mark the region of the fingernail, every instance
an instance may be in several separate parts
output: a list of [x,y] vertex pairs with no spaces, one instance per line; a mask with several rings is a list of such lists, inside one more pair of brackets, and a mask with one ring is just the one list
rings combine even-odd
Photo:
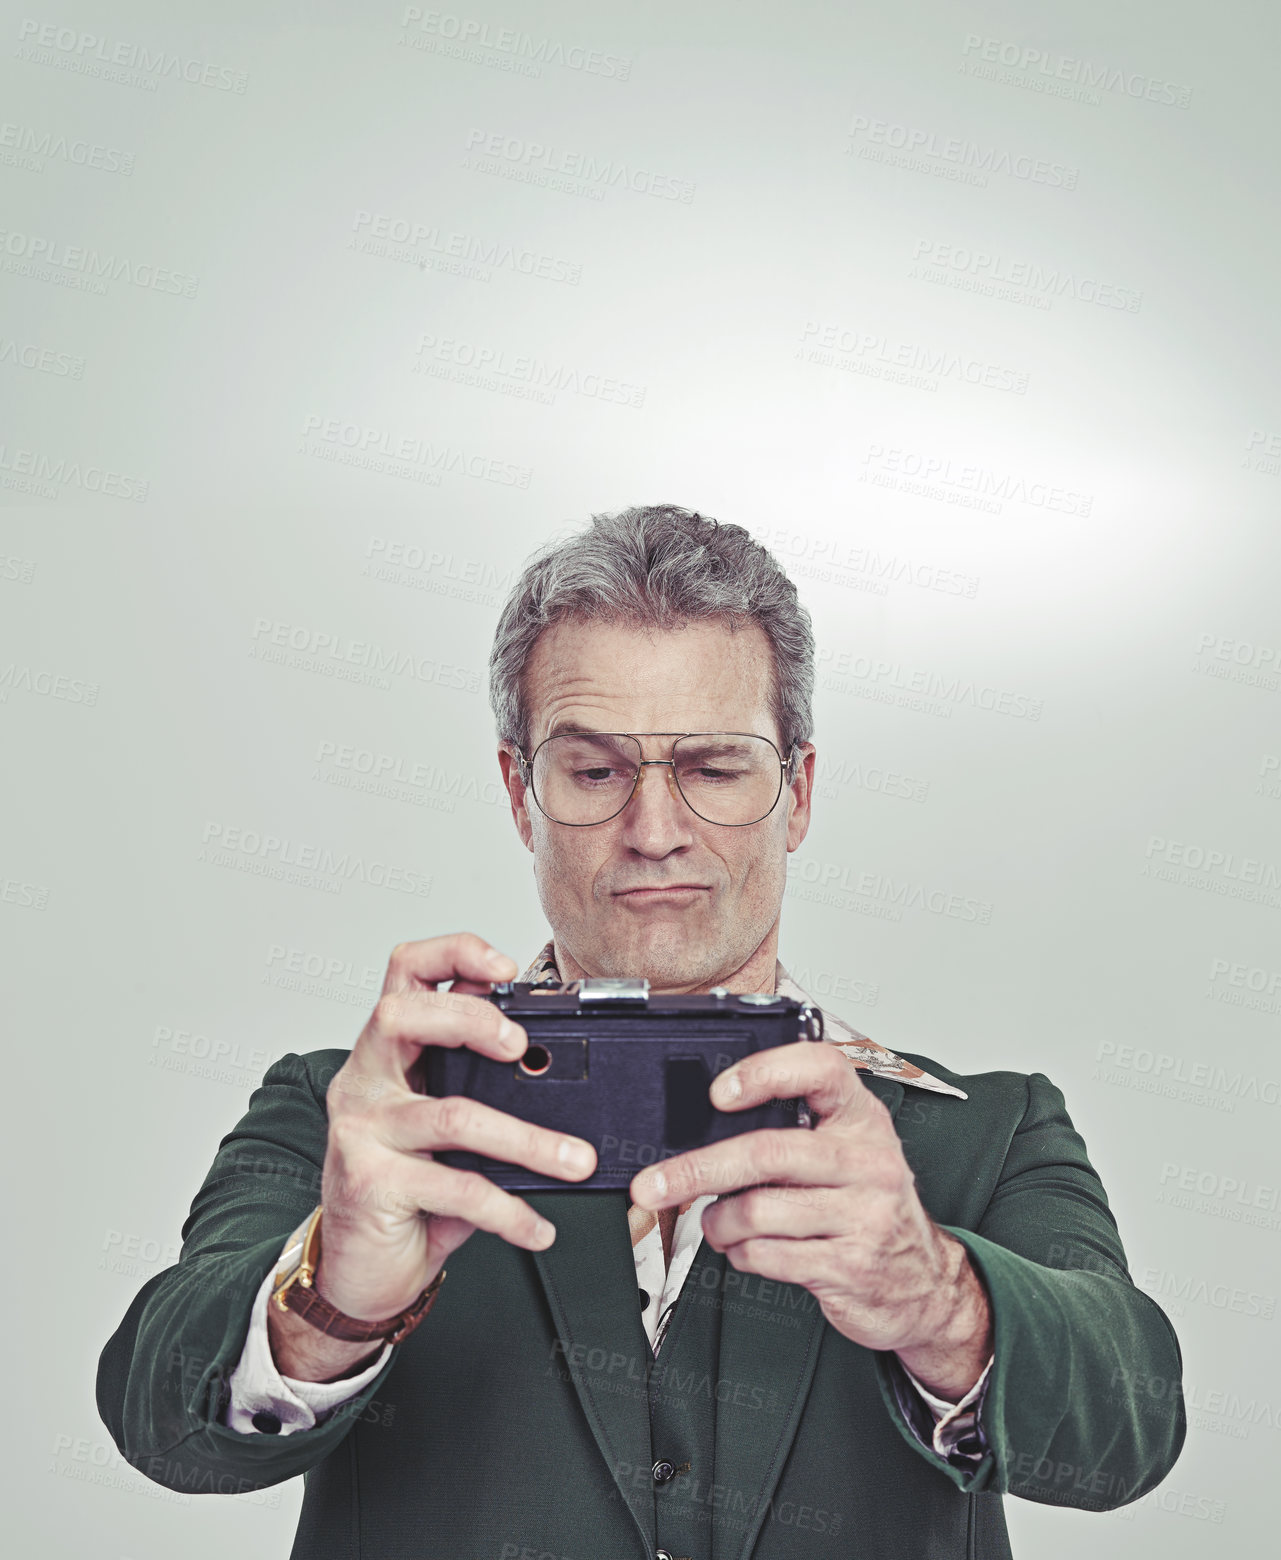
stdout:
[[553,1242],[556,1233],[555,1228],[550,1222],[541,1218],[534,1229],[534,1238],[539,1248],[545,1248]]
[[526,1044],[525,1037],[520,1027],[510,1020],[504,1017],[499,1032],[499,1039],[509,1046],[516,1044],[523,1053]]
[[740,1075],[733,1071],[728,1071],[719,1075],[714,1081],[714,1092],[718,1100],[729,1103],[739,1098],[742,1093],[742,1083]]
[[486,964],[497,973],[501,973],[505,970],[513,966],[513,961],[507,956],[495,949],[491,948],[486,953],[484,957]]
[[558,1147],[558,1161],[568,1169],[582,1170],[588,1169],[593,1163],[593,1153],[589,1146],[565,1138]]

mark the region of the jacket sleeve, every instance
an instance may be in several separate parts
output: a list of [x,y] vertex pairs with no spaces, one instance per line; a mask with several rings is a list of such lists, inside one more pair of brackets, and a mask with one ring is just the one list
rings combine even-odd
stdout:
[[154,1482],[188,1493],[244,1493],[300,1475],[335,1449],[376,1393],[398,1351],[393,1349],[384,1369],[361,1392],[315,1428],[286,1436],[232,1431],[222,1422],[230,1396],[229,1382],[245,1343],[253,1300],[266,1274],[278,1261],[285,1240],[319,1202],[327,1132],[325,1089],[346,1055],[338,1051],[286,1056],[269,1068],[244,1117],[223,1141],[184,1225],[178,1262],[145,1284],[101,1354],[97,1380],[98,1410],[124,1458]]
[[1026,1110],[1011,1140],[998,1181],[976,1230],[942,1225],[965,1246],[990,1299],[994,1328],[994,1360],[979,1419],[986,1450],[977,1468],[955,1467],[921,1444],[905,1420],[895,1388],[895,1355],[875,1356],[882,1396],[901,1433],[964,1492],[995,1491],[1045,1503],[1106,1512],[1128,1503],[1155,1487],[1171,1470],[1185,1441],[1186,1423],[1181,1386],[1181,1353],[1172,1326],[1157,1303],[1133,1284],[1107,1196],[1066,1111],[1063,1095],[1044,1075],[1028,1076]]

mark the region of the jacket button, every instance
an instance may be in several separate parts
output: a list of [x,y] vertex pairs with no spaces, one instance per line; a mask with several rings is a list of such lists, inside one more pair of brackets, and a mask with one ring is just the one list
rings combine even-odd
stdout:
[[672,1557],[668,1551],[660,1549],[661,1550],[656,1551],[655,1560],[672,1560]]
[[656,1484],[663,1485],[670,1481],[676,1472],[675,1466],[670,1460],[661,1459],[653,1464],[652,1471],[652,1476]]

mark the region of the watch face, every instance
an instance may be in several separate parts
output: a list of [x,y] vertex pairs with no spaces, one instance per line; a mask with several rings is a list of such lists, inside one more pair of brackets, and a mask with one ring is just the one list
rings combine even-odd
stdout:
[[306,1232],[315,1216],[313,1212],[290,1236],[288,1242],[273,1276],[273,1297],[278,1297],[281,1305],[285,1304],[284,1297],[279,1294],[282,1288],[295,1278],[303,1264],[306,1244]]
[[275,1271],[274,1284],[276,1288],[288,1278],[298,1272],[302,1262],[302,1248],[300,1243],[295,1243],[285,1251]]
[[319,1261],[319,1224],[322,1207],[316,1207],[290,1235],[274,1274],[273,1294],[298,1273],[308,1255],[308,1238],[311,1237],[311,1262],[317,1266]]

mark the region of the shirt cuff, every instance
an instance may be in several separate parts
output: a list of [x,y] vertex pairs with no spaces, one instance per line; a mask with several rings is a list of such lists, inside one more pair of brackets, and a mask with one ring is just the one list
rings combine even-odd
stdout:
[[[994,1354],[989,1359],[977,1381],[958,1402],[953,1403],[932,1393],[918,1381],[896,1356],[896,1393],[903,1416],[918,1439],[951,1465],[963,1468],[975,1467],[989,1448],[979,1421],[988,1380],[994,1361]],[[911,1385],[913,1401],[907,1397],[898,1376]]]
[[[377,1358],[359,1374],[331,1382],[300,1381],[280,1374],[271,1352],[267,1308],[275,1282],[277,1266],[267,1273],[256,1295],[244,1348],[230,1379],[230,1399],[225,1421],[229,1429],[242,1433],[288,1434],[314,1428],[344,1403],[358,1396],[383,1367],[393,1346],[386,1342]],[[301,1239],[295,1231],[282,1253],[282,1262],[288,1259],[295,1248],[301,1248]]]

